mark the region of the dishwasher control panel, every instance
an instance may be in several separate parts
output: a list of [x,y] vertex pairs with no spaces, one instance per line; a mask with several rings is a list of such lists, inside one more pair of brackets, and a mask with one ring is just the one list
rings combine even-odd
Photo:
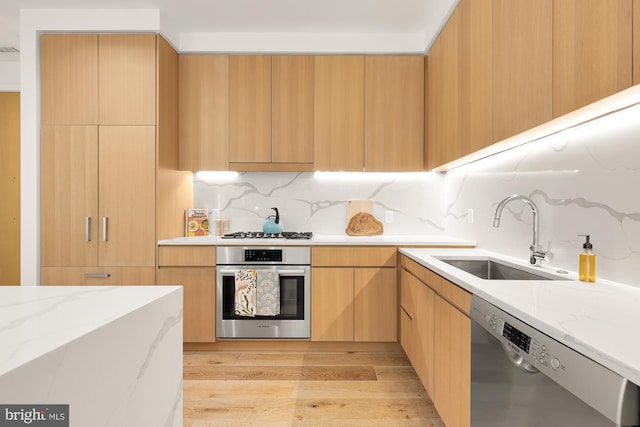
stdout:
[[[550,347],[554,347],[547,342],[552,340],[533,328],[527,327],[525,332],[524,324],[493,306],[487,306],[482,309],[483,313],[478,313],[483,315],[485,328],[492,334],[497,337],[501,337],[508,341],[511,345],[512,350],[525,358],[533,366],[539,369],[542,367],[549,367],[554,370],[562,369],[566,369],[559,357],[550,355]],[[535,339],[532,332],[537,332]],[[479,306],[474,309],[480,310]]]

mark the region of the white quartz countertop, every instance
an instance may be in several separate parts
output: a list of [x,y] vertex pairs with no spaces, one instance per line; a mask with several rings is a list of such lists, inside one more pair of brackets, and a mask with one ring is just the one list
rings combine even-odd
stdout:
[[0,376],[20,366],[36,359],[95,330],[100,327],[122,317],[135,310],[173,292],[182,292],[181,287],[173,286],[99,286],[19,286],[15,287],[0,287]]
[[397,246],[440,246],[469,247],[474,246],[475,242],[447,236],[429,235],[390,235],[368,236],[328,235],[314,235],[310,240],[267,239],[224,239],[216,236],[194,237],[182,237],[158,241],[158,245],[187,245],[244,246],[250,245],[271,246],[298,246],[335,245],[350,246],[354,245],[373,246],[382,246],[386,245]]
[[[640,329],[640,288],[601,280],[591,283],[578,282],[576,273],[566,273],[567,280],[533,280],[521,281],[499,280],[484,280],[449,265],[436,257],[489,257],[527,266],[526,262],[502,255],[475,249],[400,248],[400,252],[472,293],[482,298],[553,338],[635,383],[640,386],[640,341],[638,337]],[[557,270],[549,267],[535,267],[538,271],[557,274]]]

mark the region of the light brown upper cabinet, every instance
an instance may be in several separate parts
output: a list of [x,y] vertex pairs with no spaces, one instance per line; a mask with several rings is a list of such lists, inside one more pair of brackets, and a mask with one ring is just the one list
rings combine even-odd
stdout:
[[633,68],[633,84],[640,84],[640,0],[633,0]]
[[365,61],[365,171],[424,171],[424,56],[366,56]]
[[230,168],[234,170],[247,171],[313,171],[313,58],[308,56],[230,56]]
[[271,163],[271,56],[230,56],[230,163]]
[[[494,142],[492,124],[493,119],[492,78],[492,0],[461,0],[459,4],[460,14],[460,119],[461,123],[460,134],[460,155],[464,156],[488,146]],[[449,157],[455,153],[452,149]]]
[[99,34],[99,124],[106,125],[156,125],[156,34]]
[[553,1],[554,0],[494,0],[492,17],[493,37],[492,43],[493,73],[492,85],[493,101],[493,141],[500,141],[548,121],[552,118]]
[[180,65],[179,79],[180,83],[179,100],[179,112],[180,170],[202,171],[229,170],[229,55],[180,55],[179,61]]
[[313,130],[314,62],[312,56],[272,56],[272,137],[271,144],[272,148],[271,161],[275,163],[307,163],[312,165],[314,160],[314,151]]
[[314,169],[320,171],[364,171],[364,56],[315,56],[314,61]]
[[98,36],[94,34],[44,34],[40,37],[41,115],[42,125],[61,124],[93,125],[98,124]]
[[435,41],[430,50],[427,63],[427,139],[427,169],[429,170],[449,162],[461,156],[460,135],[461,118],[460,101],[460,46],[461,6],[458,6]]
[[577,109],[632,86],[632,0],[555,0],[553,6],[553,116],[557,117]]

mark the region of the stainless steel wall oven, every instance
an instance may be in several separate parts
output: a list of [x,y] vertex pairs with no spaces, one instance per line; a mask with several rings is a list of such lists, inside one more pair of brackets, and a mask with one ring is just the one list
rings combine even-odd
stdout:
[[[279,247],[261,247],[227,246],[218,248],[216,254],[216,338],[254,338],[272,339],[277,338],[300,339],[310,339],[310,264],[311,252],[310,247],[287,246]],[[274,304],[277,310],[267,315],[260,315],[258,310],[248,314],[246,310],[238,310],[239,298],[245,299],[245,294],[239,297],[237,285],[238,275],[248,271],[259,272],[267,272],[275,279],[278,297]]]

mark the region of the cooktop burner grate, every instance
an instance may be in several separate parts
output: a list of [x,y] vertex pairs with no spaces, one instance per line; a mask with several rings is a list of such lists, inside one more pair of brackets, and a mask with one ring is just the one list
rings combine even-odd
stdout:
[[276,233],[254,232],[234,232],[236,233],[225,234],[220,238],[227,239],[279,239],[302,240],[308,240],[312,238],[313,234],[312,232],[288,232]]

